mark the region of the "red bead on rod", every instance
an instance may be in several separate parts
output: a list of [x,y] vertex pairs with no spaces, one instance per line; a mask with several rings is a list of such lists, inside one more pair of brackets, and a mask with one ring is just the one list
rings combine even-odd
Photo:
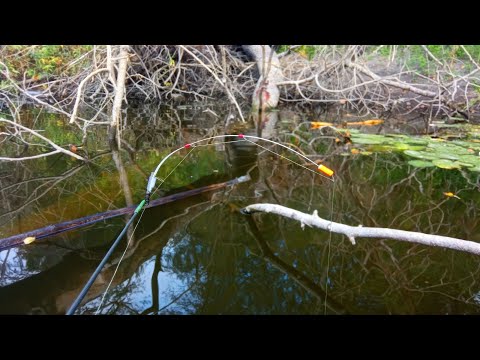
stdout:
[[244,135],[242,134],[238,134],[239,139],[240,138],[244,138]]
[[184,147],[185,148],[187,149],[191,147],[191,144],[187,143],[189,144],[185,144]]

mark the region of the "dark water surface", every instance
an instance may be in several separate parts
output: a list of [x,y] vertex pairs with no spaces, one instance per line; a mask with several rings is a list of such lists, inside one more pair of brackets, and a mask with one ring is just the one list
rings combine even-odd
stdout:
[[[318,140],[321,160],[336,171],[336,181],[332,183],[250,143],[234,143],[200,147],[191,152],[167,179],[153,198],[221,182],[249,173],[250,181],[145,210],[137,227],[129,233],[132,242],[121,263],[99,313],[110,314],[475,314],[480,312],[480,258],[457,251],[410,244],[392,240],[358,239],[355,246],[342,236],[332,234],[330,256],[328,250],[329,232],[300,227],[298,222],[268,214],[244,215],[238,211],[246,205],[261,202],[276,203],[309,213],[317,210],[321,217],[351,225],[389,227],[480,241],[478,173],[436,168],[413,168],[404,154],[392,152],[345,156],[330,137]],[[123,145],[121,151],[112,151],[107,144],[106,128],[99,126],[90,128],[86,147],[77,152],[92,159],[88,165],[62,155],[20,162],[0,162],[0,238],[96,213],[139,203],[144,196],[148,176],[165,155],[186,143],[224,132],[223,125],[229,114],[215,108],[215,115],[199,105],[173,108],[130,108],[122,130]],[[80,291],[128,219],[121,216],[19,247],[0,251],[0,313],[33,314],[64,314]],[[23,114],[23,123],[46,129],[45,134],[61,145],[80,144],[83,134],[57,115],[34,111]],[[95,283],[77,313],[90,314],[95,312],[126,246],[124,239]],[[292,132],[301,122],[313,119],[305,114],[283,111],[263,126],[264,136],[296,142]],[[4,142],[2,156],[32,155],[23,145]],[[189,151],[182,150],[162,167],[159,177],[165,178]],[[442,193],[452,191],[461,199],[447,197]],[[381,131],[388,132],[399,128],[385,126]],[[326,286],[329,294],[325,307]]]

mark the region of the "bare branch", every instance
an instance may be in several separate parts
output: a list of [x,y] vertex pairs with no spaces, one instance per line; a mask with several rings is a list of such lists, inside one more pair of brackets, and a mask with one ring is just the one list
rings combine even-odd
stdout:
[[109,71],[111,70],[107,68],[103,68],[95,71],[91,73],[81,81],[78,87],[77,91],[77,95],[75,103],[70,119],[69,123],[71,124],[75,121],[80,101],[82,96],[83,90],[83,88],[86,82],[94,76],[102,72]]
[[[64,149],[57,145],[52,141],[33,130],[9,120],[0,118],[0,121],[5,122],[17,127],[30,133],[36,136],[45,141],[58,151],[55,151],[47,154],[43,154],[43,156],[51,155],[55,153],[61,152],[67,155],[71,156],[75,158],[83,161],[87,161],[86,159],[68,150]],[[24,158],[21,160],[25,160],[27,159],[41,157],[39,156],[35,156],[33,157]],[[2,160],[16,160],[13,158],[2,158]]]
[[332,232],[345,235],[353,244],[356,237],[361,237],[387,239],[391,239],[432,246],[443,247],[468,252],[476,255],[480,255],[480,243],[449,237],[387,228],[357,227],[341,224],[320,218],[316,210],[310,215],[284,206],[272,204],[252,204],[243,209],[243,212],[249,214],[256,212],[263,212],[275,214],[295,220],[300,221],[302,225],[306,225],[318,228]]
[[238,112],[242,121],[245,122],[245,120],[243,114],[239,105],[235,98],[228,88],[226,87],[224,83],[212,69],[208,66],[192,52],[182,45],[178,46],[190,55],[202,65],[208,72],[212,74],[215,79],[223,86],[225,90],[237,109]]

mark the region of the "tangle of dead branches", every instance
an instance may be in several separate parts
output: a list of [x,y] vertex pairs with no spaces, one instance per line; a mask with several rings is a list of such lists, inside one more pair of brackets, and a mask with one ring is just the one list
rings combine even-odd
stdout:
[[[294,52],[284,52],[279,55],[283,81],[277,82],[281,92],[281,103],[297,102],[347,106],[362,112],[377,114],[395,111],[408,112],[433,110],[433,115],[446,115],[470,118],[478,96],[475,91],[480,87],[478,63],[465,47],[461,46],[467,57],[454,63],[436,58],[427,47],[423,46],[431,75],[414,68],[404,57],[400,57],[396,46],[390,47],[389,57],[378,55],[380,47],[373,49],[366,46],[353,45],[349,46],[317,46],[315,54],[309,59]],[[128,47],[129,60],[126,72],[126,88],[125,99],[138,99],[163,102],[187,97],[200,101],[225,97],[236,106],[239,118],[243,119],[243,105],[249,106],[251,97],[262,74],[251,54],[240,46],[135,45]],[[79,109],[92,106],[99,112],[86,121],[90,125],[98,118],[104,121],[111,118],[111,114],[105,112],[108,103],[112,107],[118,84],[121,46],[94,46],[91,51],[65,65],[66,70],[81,61],[90,60],[76,74],[39,81],[28,80],[24,73],[21,80],[12,78],[6,65],[8,58],[3,47],[0,51],[0,73],[9,85],[0,90],[2,98],[22,95],[45,106],[49,107],[75,118]],[[265,46],[265,63],[272,61],[270,46]]]
[[[400,56],[400,47],[336,46],[316,46],[314,54],[309,58],[297,52],[287,51],[273,55],[271,46],[183,45],[108,45],[97,46],[65,64],[60,75],[45,77],[41,79],[27,79],[27,72],[20,74],[9,66],[13,57],[20,58],[28,52],[29,48],[13,54],[6,47],[0,48],[0,106],[8,108],[12,112],[14,107],[26,102],[34,102],[50,110],[66,115],[85,135],[89,126],[101,124],[120,124],[120,110],[130,98],[158,102],[179,101],[186,98],[197,101],[225,98],[234,106],[237,119],[244,121],[246,112],[252,105],[252,94],[260,88],[270,88],[276,99],[280,93],[280,104],[318,104],[322,106],[336,106],[354,110],[364,115],[388,116],[394,113],[406,114],[421,113],[430,118],[442,116],[472,120],[478,112],[480,80],[480,65],[466,47],[459,46],[465,56],[451,61],[436,57],[426,45],[421,47],[428,62],[428,72],[412,65],[405,56]],[[380,54],[383,49],[388,49],[388,56]],[[267,72],[279,74],[269,78]],[[402,47],[404,55],[410,47]],[[256,48],[256,52],[248,52],[248,48]],[[265,54],[262,62],[258,54]]]

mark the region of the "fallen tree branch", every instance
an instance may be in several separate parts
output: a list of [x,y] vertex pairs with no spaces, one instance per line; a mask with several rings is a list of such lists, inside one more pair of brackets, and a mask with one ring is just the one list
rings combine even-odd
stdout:
[[40,158],[56,154],[61,152],[59,150],[55,150],[47,153],[44,153],[32,156],[15,158],[9,157],[0,157],[0,161],[21,161],[33,159]]
[[[27,237],[33,237],[37,240],[41,239],[74,229],[86,226],[118,216],[132,213],[136,209],[137,205],[122,208],[99,213],[76,219],[60,223],[49,225],[45,227],[24,233],[11,236],[7,238],[0,239],[0,251],[17,246],[22,245]],[[229,186],[244,182],[249,180],[248,174],[225,182],[209,185],[195,189],[189,190],[180,193],[169,195],[152,201],[144,208],[150,208],[165,204],[203,193],[217,190]]]
[[480,243],[449,237],[387,228],[358,227],[341,224],[320,218],[316,210],[310,215],[284,206],[273,204],[251,204],[240,211],[246,214],[251,214],[255,212],[262,212],[275,214],[295,220],[300,221],[302,226],[307,225],[347,236],[350,241],[355,245],[355,237],[362,237],[387,239],[391,239],[432,246],[441,247],[468,252],[476,255],[480,255]]
[[83,88],[86,82],[92,78],[94,76],[100,73],[100,72],[104,72],[106,71],[110,72],[110,69],[106,68],[101,68],[91,73],[81,81],[77,89],[77,95],[76,99],[72,113],[70,117],[69,124],[71,124],[75,121],[78,110],[79,105],[83,94]]
[[[24,130],[45,141],[57,150],[46,154],[42,154],[41,156],[51,155],[60,152],[73,157],[79,160],[86,161],[86,159],[68,150],[62,148],[56,144],[52,141],[33,130],[24,126],[9,120],[0,118],[0,122],[5,122]],[[30,159],[40,157],[40,156],[35,156],[31,157],[18,159],[14,158],[2,158],[2,160],[16,161]]]

